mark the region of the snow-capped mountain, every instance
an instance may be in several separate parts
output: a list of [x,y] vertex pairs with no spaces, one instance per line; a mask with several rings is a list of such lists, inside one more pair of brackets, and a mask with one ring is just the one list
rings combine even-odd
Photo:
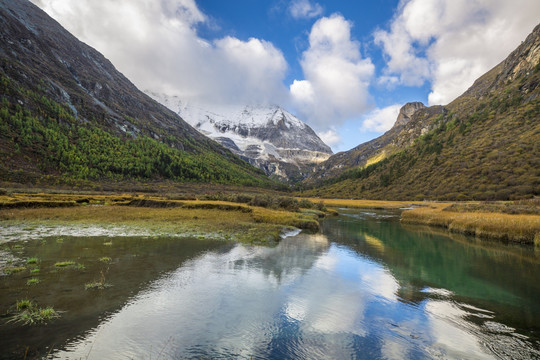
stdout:
[[305,177],[312,165],[326,160],[332,153],[331,149],[323,142],[309,126],[279,106],[254,106],[214,105],[189,103],[179,98],[147,92],[150,96],[170,109],[176,112],[186,121],[203,134],[215,140],[256,166],[260,167],[269,175],[273,175],[286,180],[299,180]]

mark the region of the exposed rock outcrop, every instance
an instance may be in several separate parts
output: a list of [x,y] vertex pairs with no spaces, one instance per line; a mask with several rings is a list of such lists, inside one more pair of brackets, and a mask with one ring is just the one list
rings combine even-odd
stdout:
[[412,102],[405,104],[400,110],[396,121],[393,127],[397,126],[401,126],[405,125],[409,122],[416,111],[420,109],[425,108],[424,104],[420,102]]

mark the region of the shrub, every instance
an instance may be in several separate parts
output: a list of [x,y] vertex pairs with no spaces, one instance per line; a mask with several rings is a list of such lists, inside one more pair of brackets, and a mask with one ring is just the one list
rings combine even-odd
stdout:
[[273,200],[270,196],[266,195],[256,195],[249,203],[249,205],[263,207],[268,208],[272,206],[273,204]]
[[316,206],[310,201],[306,199],[301,199],[303,200],[300,200],[298,205],[299,205],[300,208],[311,209]]
[[253,198],[252,196],[244,194],[237,194],[234,200],[236,201],[233,201],[239,203],[243,203],[247,204],[251,202]]
[[298,201],[294,198],[290,197],[279,197],[278,200],[277,205],[278,203],[279,208],[285,209],[289,211],[298,211],[299,209],[299,205]]
[[321,200],[320,202],[316,204],[316,206],[317,210],[324,211],[326,211],[327,210],[325,206],[323,201]]

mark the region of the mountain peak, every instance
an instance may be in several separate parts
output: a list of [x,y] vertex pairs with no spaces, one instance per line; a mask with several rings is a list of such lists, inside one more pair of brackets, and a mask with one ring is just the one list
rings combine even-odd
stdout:
[[415,112],[418,110],[427,107],[421,102],[410,102],[402,106],[399,112],[399,114],[396,121],[394,125],[394,127],[398,126],[402,126],[408,123],[411,119]]
[[313,164],[325,161],[332,153],[331,148],[324,143],[308,125],[280,106],[275,104],[225,105],[205,103],[187,102],[177,97],[147,92],[153,98],[178,114],[200,132],[218,142],[249,162],[265,171],[268,175],[287,180],[304,178]]

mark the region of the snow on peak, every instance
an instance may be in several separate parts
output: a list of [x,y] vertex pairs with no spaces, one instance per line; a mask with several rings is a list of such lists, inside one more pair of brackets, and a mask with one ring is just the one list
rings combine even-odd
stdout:
[[316,163],[326,160],[333,151],[320,139],[310,127],[289,112],[277,105],[250,105],[244,106],[215,104],[187,101],[175,96],[163,95],[147,92],[154,99],[180,115],[187,122],[200,132],[227,147],[232,151],[239,155],[249,159],[269,174],[277,174],[280,167],[279,163],[284,162],[298,166],[298,164]]
[[295,127],[303,130],[307,125],[289,112],[277,105],[227,105],[185,101],[176,96],[170,96],[148,92],[146,93],[154,99],[180,115],[183,119],[191,125],[197,128],[202,128],[206,122],[211,122],[212,124],[232,126],[242,126],[250,128],[264,127],[270,125],[277,125],[281,122],[288,128]]

